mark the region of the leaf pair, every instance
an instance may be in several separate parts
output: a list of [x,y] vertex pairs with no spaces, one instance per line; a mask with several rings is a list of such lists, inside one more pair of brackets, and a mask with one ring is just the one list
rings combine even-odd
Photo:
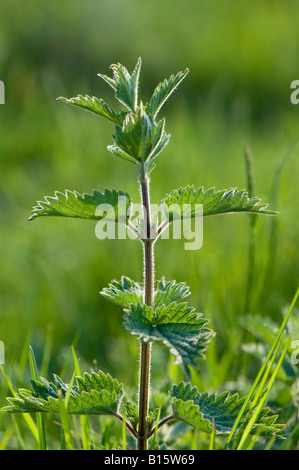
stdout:
[[[32,412],[60,413],[62,399],[67,413],[78,415],[110,415],[122,419],[118,413],[123,394],[123,386],[109,375],[100,371],[96,373],[86,374],[75,378],[76,384],[71,387],[63,382],[58,376],[54,374],[54,382],[49,382],[43,378],[36,380],[31,380],[32,390],[19,389],[15,396],[7,399],[11,405],[1,408],[0,413],[34,413]],[[237,394],[231,395],[227,392],[218,395],[198,392],[197,388],[182,382],[177,385],[173,385],[169,393],[170,399],[171,414],[167,420],[180,420],[193,427],[207,433],[214,431],[216,435],[228,435],[232,430],[238,414],[246,398],[239,398]],[[269,408],[264,408],[260,412],[251,430],[252,434],[281,437],[277,433],[284,429],[285,425],[276,423],[277,415],[269,415]],[[126,401],[124,405],[127,417],[132,425],[133,430],[136,430],[138,421],[138,411],[136,405]],[[155,425],[158,410],[149,412],[148,421],[149,431]],[[250,410],[250,403],[243,413],[243,419],[235,430],[236,433],[239,428],[248,417]]]
[[131,334],[136,335],[143,341],[161,341],[170,348],[171,353],[175,356],[175,362],[183,364],[186,374],[190,376],[189,366],[197,368],[197,359],[203,358],[207,345],[214,333],[205,326],[209,322],[193,309],[185,303],[176,303],[190,294],[189,289],[184,283],[168,282],[163,281],[158,282],[154,297],[153,306],[149,307],[143,303],[143,289],[141,285],[123,276],[120,282],[114,281],[101,292],[103,296],[124,308],[124,326]]
[[[278,213],[267,209],[268,204],[262,204],[259,198],[249,198],[246,192],[242,190],[233,189],[217,191],[213,188],[205,190],[202,187],[195,190],[193,186],[188,186],[178,190],[174,190],[161,201],[161,207],[169,222],[187,217],[191,217],[222,214],[243,212],[273,215]],[[55,196],[49,196],[45,197],[45,201],[39,201],[37,206],[33,208],[29,221],[39,216],[60,216],[96,220],[102,220],[105,216],[109,220],[128,223],[130,216],[130,208],[132,200],[129,194],[122,191],[111,191],[107,189],[102,193],[94,189],[93,194],[80,194],[76,191],[67,190],[63,193],[58,191],[55,192]],[[103,213],[96,210],[100,206],[105,206],[107,210]]]

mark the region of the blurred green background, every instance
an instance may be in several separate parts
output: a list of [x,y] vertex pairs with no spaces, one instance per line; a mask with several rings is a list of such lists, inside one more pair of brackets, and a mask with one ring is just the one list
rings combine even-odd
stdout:
[[[217,333],[198,376],[193,379],[213,390],[226,382],[239,380],[243,355],[241,348],[244,332],[238,318],[249,310],[281,321],[283,309],[290,303],[298,284],[298,199],[299,107],[290,103],[290,83],[299,77],[299,3],[294,1],[263,0],[259,1],[155,0],[148,2],[133,0],[40,1],[0,0],[0,78],[5,84],[5,105],[0,105],[0,248],[0,338],[5,344],[7,370],[13,376],[14,365],[19,362],[29,343],[33,345],[39,364],[47,362],[47,370],[60,372],[73,343],[81,362],[88,367],[95,364],[134,387],[137,380],[138,343],[122,327],[122,310],[100,297],[99,290],[124,274],[138,281],[142,281],[142,252],[139,244],[130,240],[97,240],[94,222],[51,218],[28,222],[31,206],[56,190],[73,189],[83,192],[113,188],[129,192],[135,201],[140,202],[135,172],[131,165],[112,156],[106,148],[112,141],[113,126],[103,120],[56,101],[57,96],[73,97],[79,93],[103,97],[113,106],[113,93],[96,73],[110,74],[109,64],[120,61],[131,71],[140,55],[143,60],[140,97],[147,102],[156,84],[187,66],[191,72],[163,109],[171,139],[152,176],[152,201],[158,203],[168,191],[189,184],[220,189],[232,187],[247,189],[244,143],[251,148],[255,181],[254,193],[281,213],[278,217],[258,220],[256,232],[256,267],[249,305],[246,301],[250,215],[224,216],[204,220],[204,241],[201,251],[184,251],[183,241],[163,240],[156,244],[156,277],[188,282],[192,290],[191,304],[206,316]],[[154,365],[168,364],[168,352],[158,345],[154,350]],[[170,367],[170,374],[181,377],[180,367],[175,371]]]

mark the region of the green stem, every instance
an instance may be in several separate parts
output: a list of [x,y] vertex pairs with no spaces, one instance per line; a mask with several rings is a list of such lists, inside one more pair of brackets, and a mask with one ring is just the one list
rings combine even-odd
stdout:
[[[149,184],[149,179],[144,173],[143,167],[140,176],[141,194],[144,213],[145,233],[145,239],[143,240],[144,254],[144,301],[146,305],[151,306],[153,302],[154,292],[154,256],[153,241],[151,238],[151,220],[150,207]],[[148,431],[147,426],[148,404],[149,399],[150,381],[151,347],[151,343],[142,341],[140,348],[140,363],[139,386],[139,418],[138,429],[137,450],[147,450]]]

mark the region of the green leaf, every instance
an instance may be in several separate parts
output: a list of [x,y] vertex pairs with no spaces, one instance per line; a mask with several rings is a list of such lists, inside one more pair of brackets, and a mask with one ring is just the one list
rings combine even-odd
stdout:
[[163,279],[158,282],[157,288],[154,295],[153,307],[156,308],[162,305],[168,305],[179,300],[182,300],[190,295],[190,291],[188,286],[184,282],[178,283],[175,281],[166,281]]
[[189,365],[198,369],[196,359],[204,357],[204,353],[208,342],[213,334],[213,332],[205,326],[208,321],[199,314],[192,308],[187,306],[185,303],[179,304],[173,302],[168,305],[162,305],[154,309],[146,305],[131,305],[130,308],[125,310],[124,323],[125,328],[131,333],[139,336],[140,339],[148,341],[162,341],[170,348],[171,352],[175,357],[175,363],[182,363],[188,376],[190,376]]
[[116,144],[107,148],[115,154],[115,155],[132,161],[144,163],[148,161],[152,161],[162,151],[169,141],[170,135],[165,134],[165,120],[161,120],[156,124],[154,121],[152,116],[149,116],[144,112],[143,107],[139,107],[137,113],[128,113],[125,118],[122,126],[116,125],[115,130],[114,139]]
[[180,72],[176,75],[172,75],[168,80],[166,79],[157,86],[149,102],[146,106],[146,112],[155,118],[161,108],[169,97],[174,91],[184,78],[185,78],[189,71],[187,68],[184,72]]
[[109,145],[107,148],[112,154],[118,157],[136,164],[136,160],[127,153],[117,145]]
[[23,413],[32,412],[43,412],[60,413],[60,406],[59,393],[64,400],[67,413],[72,414],[98,414],[113,415],[117,413],[118,409],[123,393],[122,385],[108,374],[99,371],[98,374],[94,372],[90,374],[86,373],[81,377],[76,377],[76,385],[72,386],[70,391],[68,384],[65,384],[58,376],[54,375],[54,382],[48,382],[45,378],[40,378],[40,381],[35,380],[31,380],[33,391],[22,389],[18,390],[16,397],[8,398],[10,405],[1,409],[1,412]]
[[[230,395],[229,392],[224,392],[218,395],[216,394],[201,393],[189,383],[185,385],[182,381],[179,385],[174,385],[170,391],[170,398],[172,413],[175,419],[181,420],[188,424],[205,432],[211,433],[214,425],[214,430],[217,435],[227,435],[231,430],[239,412],[242,407],[245,398],[239,398],[238,394]],[[269,415],[269,408],[264,408],[259,414],[252,430],[253,434],[269,436],[274,435],[283,429],[285,426],[281,424],[275,424],[278,416],[276,415]],[[250,409],[249,403],[244,414],[244,421]]]
[[126,417],[130,422],[134,430],[137,431],[138,424],[139,420],[139,414],[138,407],[136,404],[132,403],[127,400],[124,405],[125,411],[125,415]]
[[113,88],[115,92],[115,97],[130,111],[135,112],[137,108],[139,79],[141,66],[141,58],[139,58],[135,67],[131,75],[125,67],[119,63],[117,64],[113,64],[109,67],[113,70],[113,78],[107,77],[106,75],[98,74],[98,76],[102,78]]
[[[46,196],[44,201],[38,201],[38,205],[33,208],[29,221],[39,216],[55,216],[72,217],[84,219],[99,220],[106,218],[110,220],[127,223],[129,216],[129,208],[132,202],[131,198],[128,194],[121,191],[111,191],[106,189],[104,193],[94,190],[92,195],[86,194],[82,195],[75,191],[66,190],[65,193],[56,191],[54,197]],[[105,212],[98,210],[98,206],[106,204]]]
[[216,191],[214,187],[205,191],[202,187],[195,190],[193,185],[178,190],[174,190],[161,201],[161,202],[170,221],[184,217],[195,217],[199,215],[215,215],[227,213],[236,213],[240,212],[255,213],[270,215],[274,215],[278,212],[267,210],[268,204],[261,204],[260,198],[249,198],[247,192],[241,190],[233,189]]
[[[136,306],[139,304],[143,305],[144,290],[141,284],[131,280],[130,278],[123,276],[120,281],[113,280],[108,287],[103,289],[100,293],[106,298],[116,304],[128,308],[132,304]],[[154,296],[153,307],[155,308],[164,305],[168,305],[179,300],[181,300],[190,295],[189,287],[184,283],[176,283],[176,281],[166,281],[163,279],[157,282],[156,288],[154,292]]]
[[137,305],[143,303],[143,289],[141,285],[133,281],[127,277],[123,276],[119,282],[114,280],[110,283],[108,288],[104,288],[101,292],[101,295],[113,302],[124,307],[128,307],[132,304]]
[[126,112],[117,113],[109,107],[109,105],[101,98],[94,97],[78,95],[78,96],[71,98],[58,97],[57,100],[67,103],[98,115],[107,119],[113,122],[113,123],[122,125],[124,119],[126,114]]

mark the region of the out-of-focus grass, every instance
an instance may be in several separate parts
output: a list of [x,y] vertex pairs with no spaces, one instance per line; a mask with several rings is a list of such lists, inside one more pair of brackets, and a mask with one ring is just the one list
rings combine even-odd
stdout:
[[[299,47],[297,2],[272,2],[270,15],[268,1],[255,6],[244,0],[239,2],[173,1],[143,3],[136,0],[89,2],[53,2],[41,5],[37,0],[29,0],[24,7],[20,0],[11,0],[2,4],[0,39],[0,78],[6,84],[6,104],[0,108],[0,241],[1,245],[0,296],[0,338],[5,344],[7,374],[19,385],[28,377],[24,344],[33,344],[38,364],[46,374],[63,369],[71,376],[70,345],[74,343],[83,365],[99,367],[116,375],[133,389],[137,381],[138,343],[122,329],[122,311],[100,297],[99,292],[111,280],[125,274],[137,280],[142,279],[142,252],[139,243],[128,240],[96,240],[94,223],[74,220],[43,219],[28,223],[27,218],[35,201],[58,190],[73,189],[84,192],[107,187],[128,191],[138,203],[139,196],[133,167],[109,154],[105,147],[112,142],[112,126],[98,118],[55,101],[59,95],[73,96],[78,93],[102,96],[113,104],[112,91],[95,75],[99,72],[109,74],[108,66],[117,60],[132,69],[138,56],[142,56],[141,97],[147,100],[158,81],[188,66],[190,74],[163,110],[172,137],[152,176],[152,200],[157,202],[172,189],[189,184],[222,189],[234,186],[246,188],[246,171],[243,152],[244,141],[252,149],[255,180],[255,194],[270,204],[273,193],[278,193],[274,209],[279,211],[274,232],[272,218],[261,218],[258,223],[254,291],[255,311],[280,320],[282,310],[290,301],[297,287],[298,277],[297,243],[299,232],[298,211],[298,146],[294,150],[273,189],[274,176],[279,163],[288,153],[299,135],[298,116],[299,108],[290,104],[290,82],[296,78]],[[188,282],[192,291],[191,304],[208,317],[217,333],[199,373],[193,376],[194,384],[206,390],[220,389],[224,383],[244,382],[253,372],[253,363],[245,370],[241,348],[243,331],[237,319],[244,311],[247,275],[249,216],[239,215],[204,219],[204,246],[197,252],[184,252],[183,241],[163,240],[156,243],[156,276]],[[169,355],[157,345],[153,357],[153,384],[161,379],[160,373]],[[174,381],[182,378],[180,370],[170,360],[169,372]],[[0,398],[4,404],[4,388]]]

